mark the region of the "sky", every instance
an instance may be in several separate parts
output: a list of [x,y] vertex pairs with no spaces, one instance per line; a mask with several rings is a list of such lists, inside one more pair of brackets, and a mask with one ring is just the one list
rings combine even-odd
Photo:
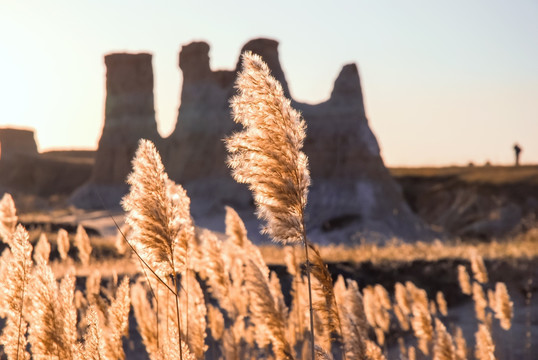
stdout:
[[106,0],[81,1],[63,0],[0,0],[0,127],[11,126],[35,129],[40,151],[70,148],[95,149],[101,134],[104,117],[105,79],[104,54],[116,52],[149,52],[153,54],[156,114],[159,131],[165,137],[175,128],[182,81],[178,63],[178,54],[182,45],[201,40],[209,42],[212,69],[234,69],[242,46],[250,39],[262,36],[279,40],[280,59],[293,97],[300,102],[316,103],[326,100],[343,65],[353,62],[358,64],[369,124],[378,140],[385,163],[390,166],[463,165],[474,163],[511,164],[514,157],[512,147],[516,141],[522,146],[522,163],[538,163],[538,2],[534,0],[453,0],[449,1],[409,0],[300,1],[294,0],[252,1]]

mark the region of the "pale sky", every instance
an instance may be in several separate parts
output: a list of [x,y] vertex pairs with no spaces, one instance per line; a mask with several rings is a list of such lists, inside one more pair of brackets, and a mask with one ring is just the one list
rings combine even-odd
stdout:
[[195,40],[204,40],[210,44],[212,69],[231,69],[235,67],[242,45],[256,36],[279,40],[280,59],[294,99],[316,104],[328,98],[337,75],[344,64],[356,62],[359,68],[369,123],[377,138],[387,165],[439,165],[476,163],[508,164],[513,162],[512,145],[518,141],[523,148],[523,163],[538,163],[538,2],[534,0],[499,0],[403,1],[399,0],[309,1],[175,1],[99,0],[87,1],[57,0],[50,1],[0,0],[0,126],[35,127],[40,151],[56,148],[96,148],[103,124],[105,85],[104,55],[113,52],[152,52],[157,120],[161,135],[167,136],[175,126],[181,85],[178,55],[181,46]]

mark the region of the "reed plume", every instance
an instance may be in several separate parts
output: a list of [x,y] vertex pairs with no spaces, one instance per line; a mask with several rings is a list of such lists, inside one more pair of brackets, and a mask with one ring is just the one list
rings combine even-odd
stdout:
[[237,213],[232,207],[226,206],[225,208],[226,212],[225,219],[225,232],[229,239],[235,244],[240,247],[242,247],[246,239],[247,241],[247,232],[244,224],[241,219]]
[[348,285],[346,289],[343,277],[339,276],[338,280],[335,286],[335,294],[338,302],[339,312],[341,317],[342,337],[344,345],[345,358],[350,359],[362,359],[366,357],[366,340],[368,332],[362,299],[361,295],[358,289],[357,283],[353,280],[348,280]]
[[101,288],[101,274],[98,269],[94,269],[86,278],[86,283],[85,281],[86,289],[86,297],[89,303],[94,304],[96,303],[99,297]]
[[309,294],[311,346],[311,357],[315,357],[313,316],[309,261],[304,214],[310,180],[307,156],[301,151],[304,141],[306,124],[297,111],[292,108],[290,100],[285,98],[281,84],[271,75],[268,67],[258,55],[247,52],[242,55],[243,70],[239,73],[236,83],[238,94],[232,99],[231,104],[234,121],[243,125],[245,129],[241,132],[233,135],[225,141],[229,152],[228,164],[232,169],[232,175],[238,182],[248,184],[252,192],[257,208],[257,216],[265,222],[263,232],[267,234],[275,241],[285,244],[303,244],[307,263],[307,274]]
[[138,282],[131,287],[131,293],[132,305],[140,334],[146,350],[151,360],[158,360],[162,359],[163,355],[161,352],[159,344],[158,321],[155,312],[147,298],[147,292],[143,285]]
[[270,339],[276,359],[293,359],[290,346],[285,336],[285,330],[284,323],[277,309],[277,305],[271,293],[267,279],[263,277],[263,275],[252,260],[247,264],[246,281],[245,285],[250,295],[250,311],[254,324],[258,327],[257,331],[266,332],[266,336]]
[[471,257],[471,266],[474,278],[476,280],[480,283],[483,284],[487,283],[488,279],[487,269],[486,269],[482,256],[481,256],[476,252],[478,251],[473,251]]
[[410,346],[407,351],[407,359],[410,360],[416,360],[416,350],[414,346]]
[[482,322],[486,322],[486,315],[485,310],[488,304],[483,291],[482,287],[477,281],[473,282],[472,290],[473,298],[475,305],[475,311],[477,319]]
[[79,224],[76,231],[74,242],[78,250],[78,256],[81,262],[84,266],[88,266],[90,262],[90,258],[92,250],[90,239],[86,231],[83,226]]
[[58,299],[59,313],[59,317],[62,321],[61,325],[62,329],[60,333],[61,341],[63,345],[63,349],[65,354],[65,359],[69,359],[74,358],[77,348],[77,310],[74,299],[75,293],[75,278],[70,270],[61,281],[60,283]]
[[366,340],[366,359],[369,360],[386,360],[386,358],[383,354],[382,350],[373,342],[369,340]]
[[84,338],[84,342],[81,350],[82,354],[82,359],[87,360],[106,360],[105,353],[106,355],[105,341],[101,323],[100,323],[98,311],[93,305],[90,305],[87,312],[86,321],[88,325]]
[[5,284],[7,280],[6,276],[3,275],[6,274],[8,266],[11,256],[11,252],[8,246],[2,253],[0,257],[0,318],[5,318],[8,306],[6,299],[5,301],[6,292],[1,289],[5,289]]
[[295,247],[293,246],[286,246],[284,249],[284,259],[288,273],[293,276],[300,274],[300,270],[299,261],[297,258],[295,251]]
[[209,328],[211,332],[213,339],[217,341],[221,339],[223,335],[224,329],[224,319],[223,315],[218,308],[210,304],[207,307],[207,315],[209,324]]
[[4,346],[4,351],[9,360],[29,359],[29,355],[26,350],[27,342],[26,336],[27,324],[23,316],[25,310],[24,306],[27,301],[28,293],[28,286],[31,278],[32,260],[32,247],[29,241],[29,237],[27,232],[22,225],[18,225],[13,233],[9,242],[11,250],[11,256],[7,265],[5,277],[6,279],[3,290],[4,294],[3,299],[6,303],[7,321],[0,337],[0,344]]
[[511,301],[505,284],[497,281],[495,291],[495,317],[500,320],[501,327],[505,330],[509,330],[511,326],[511,320],[513,316],[513,302]]
[[128,333],[128,320],[131,303],[130,296],[129,278],[125,276],[117,289],[115,297],[108,308],[107,312],[106,343],[105,352],[107,359],[111,359],[122,360],[126,358],[123,350],[122,337]]
[[201,236],[203,240],[204,254],[203,252],[205,270],[207,274],[207,283],[209,287],[209,291],[217,301],[218,300],[221,307],[230,313],[234,313],[234,305],[230,300],[229,294],[231,286],[230,279],[226,270],[224,261],[222,255],[222,242],[217,238],[215,234],[208,230],[204,230]]
[[73,359],[77,350],[76,341],[77,332],[76,317],[76,310],[73,303],[74,285],[74,277],[69,274],[62,280],[59,291],[55,277],[50,267],[44,261],[40,261],[35,269],[30,290],[30,296],[31,304],[29,314],[29,341],[31,345],[33,359]]
[[205,344],[206,330],[206,320],[207,310],[204,299],[204,295],[200,286],[193,272],[188,270],[183,274],[181,283],[184,290],[180,298],[183,309],[187,309],[187,300],[189,312],[183,311],[182,316],[183,323],[188,324],[188,337],[184,333],[187,344],[193,355],[198,359],[204,359],[205,352],[207,348]]
[[275,272],[271,272],[269,280],[269,287],[270,291],[275,303],[276,310],[282,320],[284,324],[288,321],[288,309],[285,303],[279,278]]
[[39,239],[34,248],[34,253],[33,257],[36,264],[42,261],[44,262],[48,262],[49,260],[51,250],[51,246],[49,242],[45,233],[41,233]]
[[[194,232],[189,212],[190,202],[184,190],[178,185],[172,184],[164,170],[160,156],[153,143],[147,140],[141,140],[132,163],[133,171],[129,176],[127,181],[130,186],[130,192],[122,200],[123,207],[127,212],[126,223],[132,227],[132,234],[130,241],[137,252],[155,273],[163,279],[173,274],[179,273],[184,269],[188,237],[193,236]],[[176,256],[178,252],[181,256]]]
[[31,345],[32,353],[34,357],[42,359],[47,358],[62,359],[66,356],[61,349],[62,345],[60,335],[63,330],[61,326],[63,322],[57,309],[58,299],[58,290],[56,280],[49,266],[42,262],[37,265],[34,273],[29,294],[31,301],[29,335],[29,341]]
[[305,123],[298,112],[291,107],[290,100],[286,99],[281,84],[270,73],[269,68],[258,55],[247,52],[242,55],[243,70],[239,73],[236,84],[239,93],[231,100],[231,104],[234,121],[243,125],[245,130],[232,136],[226,140],[229,155],[228,164],[233,170],[232,174],[238,182],[248,184],[253,193],[258,210],[257,215],[267,223],[263,231],[270,235],[273,240],[287,244],[305,242],[304,213],[310,181],[307,156],[301,151],[305,135]]
[[417,303],[422,305],[423,306],[427,309],[428,309],[429,303],[428,297],[426,291],[423,289],[419,288],[409,281],[407,281],[405,285],[409,295],[413,303]]
[[10,243],[12,234],[15,232],[18,219],[16,212],[16,208],[12,197],[9,193],[5,193],[0,201],[0,238],[4,243],[8,244]]
[[429,355],[429,345],[433,338],[433,328],[431,322],[431,317],[427,307],[423,303],[413,302],[412,309],[413,317],[411,322],[413,330],[415,335],[419,341],[419,348],[425,355]]
[[458,278],[459,284],[463,294],[470,295],[472,294],[472,290],[469,275],[464,265],[458,265],[457,270],[458,268]]
[[341,324],[331,275],[328,270],[326,265],[324,264],[318,249],[311,245],[312,254],[311,265],[311,273],[317,281],[313,283],[313,289],[316,293],[318,301],[314,305],[323,324],[327,334],[334,333],[339,337],[341,334]]
[[445,326],[440,320],[436,318],[435,321],[435,342],[433,350],[433,360],[456,360],[456,352],[452,338],[447,331]]
[[436,316],[437,314],[437,309],[436,302],[432,300],[430,300],[429,305],[430,313],[432,316]]
[[60,257],[63,261],[66,261],[68,257],[68,253],[70,248],[70,244],[68,232],[64,229],[59,229],[57,236],[57,246]]
[[392,309],[392,304],[388,293],[386,289],[380,284],[375,284],[374,289],[377,299],[384,309],[388,310]]
[[360,292],[357,282],[355,280],[347,279],[347,290],[345,306],[349,309],[351,314],[353,314],[355,323],[356,323],[364,337],[366,337],[368,332],[368,323],[367,318],[365,312],[365,308],[363,300],[363,297]]
[[[342,335],[344,343],[346,354],[346,358],[351,359],[363,359],[366,355],[366,348],[365,337],[367,334],[363,331],[359,325],[357,319],[349,311],[349,309],[342,311]],[[346,309],[345,305],[343,309]]]
[[466,360],[467,358],[467,344],[461,328],[460,327],[456,327],[454,335],[455,349],[456,359],[459,360]]
[[[248,255],[248,258],[253,260],[262,272],[265,277],[269,277],[269,270],[258,247],[253,244],[248,238],[247,231],[243,222],[237,213],[233,208],[226,206],[225,230],[228,239],[231,243],[244,250],[244,254]],[[235,257],[235,254],[230,254]],[[241,256],[237,258],[240,260]]]
[[400,328],[404,331],[408,331],[410,327],[409,326],[409,322],[408,318],[403,312],[398,304],[395,304],[393,310],[396,317],[400,325]]
[[409,300],[408,293],[406,287],[402,284],[398,282],[395,285],[395,299],[397,304],[401,310],[402,313],[407,316],[412,313],[411,312],[411,305]]
[[437,305],[439,311],[443,316],[447,316],[448,314],[447,309],[447,305],[443,292],[439,291],[438,291],[436,295],[436,299]]
[[377,325],[376,318],[377,304],[375,294],[371,286],[367,286],[367,287],[363,289],[363,296],[364,310],[365,316],[370,326],[375,328]]
[[488,305],[494,312],[497,307],[496,302],[496,295],[495,290],[489,289],[487,291],[487,297]]
[[284,249],[284,259],[288,273],[293,276],[290,293],[292,299],[289,316],[288,325],[288,339],[289,337],[292,348],[299,341],[303,340],[303,334],[305,326],[304,322],[305,318],[303,309],[307,309],[304,305],[305,299],[300,295],[305,293],[303,290],[305,286],[300,267],[300,261],[296,255],[296,251],[294,246],[286,246]]
[[[170,180],[165,172],[160,156],[153,143],[147,140],[140,140],[138,149],[132,163],[133,169],[127,180],[130,186],[130,192],[122,200],[123,207],[127,212],[126,222],[132,227],[132,235],[130,239],[138,257],[175,296],[177,336],[179,337],[175,343],[178,349],[179,357],[183,360],[183,347],[179,303],[179,285],[175,275],[185,270],[187,263],[188,244],[194,236],[194,227],[190,212],[190,201],[184,189]],[[167,277],[172,279],[173,291],[167,284]]]
[[492,360],[496,359],[494,354],[495,346],[491,337],[491,334],[488,328],[485,324],[478,324],[479,328],[475,335],[476,341],[475,354],[476,360]]
[[308,327],[307,321],[308,319],[308,314],[304,311],[308,309],[307,300],[302,294],[305,294],[307,290],[305,278],[299,273],[294,276],[291,286],[291,293],[292,301],[287,323],[288,327],[287,328],[288,332],[287,335],[290,340],[290,344],[293,348],[298,343],[304,341],[305,331]]

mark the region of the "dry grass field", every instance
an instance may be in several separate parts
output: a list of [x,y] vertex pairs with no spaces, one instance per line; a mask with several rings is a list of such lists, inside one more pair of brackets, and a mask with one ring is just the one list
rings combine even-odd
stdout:
[[[272,245],[256,246],[249,240],[242,220],[232,208],[226,208],[226,233],[216,233],[197,227],[190,214],[190,200],[182,187],[169,179],[153,143],[141,140],[128,181],[131,190],[123,201],[127,224],[116,237],[91,236],[82,226],[45,232],[35,229],[27,230],[19,222],[16,205],[7,193],[0,202],[0,236],[5,246],[0,259],[0,347],[3,358],[12,359],[246,359],[459,359],[535,359],[538,352],[538,324],[537,277],[538,229],[529,229],[515,237],[484,242],[465,240],[403,243],[396,240],[382,247],[367,243],[354,247],[316,247],[306,239],[304,212],[310,181],[306,156],[301,152],[305,125],[259,57],[247,54],[243,57],[244,69],[237,83],[239,94],[232,102],[234,117],[245,129],[228,140],[229,162],[236,180],[249,185]],[[474,182],[490,178],[462,168],[442,170]],[[535,169],[501,177],[503,183],[523,180]],[[393,169],[398,173],[418,171],[424,176],[435,170]]]

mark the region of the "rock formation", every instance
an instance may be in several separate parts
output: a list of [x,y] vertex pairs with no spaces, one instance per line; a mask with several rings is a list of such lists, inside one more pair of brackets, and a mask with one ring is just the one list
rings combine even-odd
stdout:
[[19,154],[36,155],[38,152],[33,130],[18,129],[10,128],[0,128],[0,156],[8,156],[12,154]]
[[[195,42],[182,47],[178,63],[183,73],[183,85],[176,129],[166,140],[157,136],[154,116],[150,56],[118,54],[106,56],[107,74],[107,94],[105,124],[100,142],[92,184],[122,184],[130,167],[130,160],[139,138],[144,137],[156,141],[169,175],[186,188],[192,200],[192,212],[197,223],[215,229],[222,230],[224,205],[231,205],[243,216],[252,236],[256,236],[258,224],[254,218],[252,200],[246,187],[234,182],[225,164],[226,154],[223,139],[238,127],[230,117],[229,100],[234,93],[235,74],[239,70],[240,59],[234,71],[211,71],[209,56],[209,44],[202,42]],[[376,139],[370,130],[366,119],[358,70],[355,64],[345,65],[336,80],[330,99],[318,105],[312,105],[293,102],[293,106],[302,111],[308,127],[304,151],[309,156],[313,183],[307,207],[309,235],[314,241],[357,241],[362,237],[378,236],[382,240],[395,236],[410,239],[425,235],[425,226],[409,209],[404,201],[399,188],[384,166]],[[267,39],[256,39],[247,43],[240,52],[249,50],[260,55],[266,61],[275,77],[282,83],[285,93],[292,98],[279,61],[277,41]]]
[[131,169],[131,161],[137,148],[139,139],[144,138],[151,140],[158,144],[161,139],[158,133],[155,115],[153,90],[154,82],[152,63],[152,55],[146,53],[134,54],[120,53],[105,55],[106,75],[106,89],[105,118],[101,137],[99,143],[94,166],[89,182],[75,191],[72,197],[72,202],[78,206],[86,208],[117,207],[122,196],[128,189],[125,180]]
[[76,159],[69,155],[63,154],[39,154],[34,136],[34,131],[9,128],[2,128],[0,132],[0,196],[5,191],[12,193],[22,193],[43,196],[62,194],[67,195],[87,181],[93,166],[93,159],[80,158]]
[[95,165],[92,176],[92,181],[98,184],[123,184],[131,168],[130,162],[136,150],[140,137],[155,141],[159,139],[155,117],[153,89],[154,85],[152,63],[152,55],[142,53],[140,54],[112,54],[105,56],[106,74],[106,88],[105,121],[97,152]]

